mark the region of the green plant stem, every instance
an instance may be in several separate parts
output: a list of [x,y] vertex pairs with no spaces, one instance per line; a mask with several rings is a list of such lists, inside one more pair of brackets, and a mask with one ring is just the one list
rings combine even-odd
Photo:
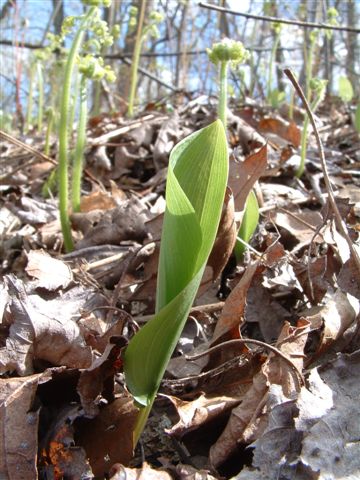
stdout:
[[44,90],[43,71],[42,66],[40,62],[37,62],[37,66],[38,88],[38,109],[37,126],[39,133],[42,129],[43,121],[43,117],[44,95]]
[[87,111],[87,79],[83,74],[80,83],[80,101],[79,116],[77,132],[77,139],[74,157],[72,180],[73,180],[72,187],[72,206],[74,212],[80,212],[81,184],[84,152],[86,141]]
[[78,102],[80,85],[80,75],[77,68],[76,69],[73,76],[75,77],[72,83],[73,83],[73,93],[71,97],[70,104],[70,112],[68,126],[68,131],[70,136],[71,136],[73,132],[76,114],[77,102]]
[[94,116],[98,116],[100,113],[100,108],[101,90],[102,88],[101,81],[96,81],[94,87],[94,102],[92,114]]
[[219,82],[220,90],[219,94],[218,117],[222,122],[226,132],[227,124],[227,84],[228,62],[221,62],[220,67],[220,78]]
[[33,99],[34,79],[35,75],[35,71],[36,65],[33,63],[30,68],[29,85],[28,101],[27,108],[26,124],[25,129],[25,134],[29,131],[32,121]]
[[292,89],[290,95],[289,111],[288,114],[290,120],[293,120],[294,114],[294,107],[295,97],[295,93],[294,89]]
[[274,61],[275,59],[276,53],[279,43],[281,34],[281,30],[277,32],[273,45],[271,52],[268,76],[267,91],[267,99],[269,103],[270,99],[272,88],[273,68]]
[[311,94],[310,83],[312,78],[313,62],[314,51],[315,49],[316,43],[315,39],[311,40],[310,41],[310,46],[309,44],[308,54],[306,57],[306,83],[305,87],[306,97],[310,103],[311,99]]
[[69,110],[71,94],[71,82],[77,54],[81,45],[84,35],[86,26],[91,17],[95,14],[97,7],[91,7],[86,14],[81,23],[73,41],[66,64],[61,101],[60,121],[59,130],[59,207],[61,224],[64,240],[65,250],[70,252],[73,248],[73,243],[69,216],[68,211],[68,150],[69,146],[68,135],[68,130]]
[[136,37],[133,55],[131,69],[130,89],[128,105],[128,110],[127,114],[130,118],[134,116],[134,105],[135,97],[137,82],[137,77],[138,67],[141,50],[142,43],[143,39],[142,34],[144,20],[145,14],[146,0],[142,0],[141,4]]
[[49,107],[48,112],[48,122],[47,126],[45,142],[44,152],[48,157],[50,150],[50,140],[54,122],[54,109],[51,107]]

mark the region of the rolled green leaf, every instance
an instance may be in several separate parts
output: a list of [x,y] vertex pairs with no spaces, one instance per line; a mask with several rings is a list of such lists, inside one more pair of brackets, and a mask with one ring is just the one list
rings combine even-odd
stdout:
[[228,174],[228,155],[225,131],[221,121],[217,120],[207,127],[191,135],[179,143],[173,150],[170,157],[166,189],[166,204],[161,243],[157,287],[156,314],[131,340],[125,352],[124,367],[126,382],[128,388],[139,405],[144,407],[147,414],[143,416],[142,427],[156,394],[168,363],[175,348],[195,297],[210,253],[215,240],[221,214]]
[[239,231],[238,236],[244,243],[243,243],[238,239],[236,242],[234,250],[237,262],[240,262],[246,249],[246,245],[250,240],[257,227],[259,219],[259,208],[256,196],[253,190],[249,194],[247,200],[241,224]]

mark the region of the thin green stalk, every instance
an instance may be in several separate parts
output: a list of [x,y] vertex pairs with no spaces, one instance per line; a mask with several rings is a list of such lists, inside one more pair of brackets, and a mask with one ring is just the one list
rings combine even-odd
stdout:
[[44,152],[48,157],[50,150],[50,142],[54,121],[54,109],[51,107],[49,107],[48,111],[47,126],[45,142]]
[[99,81],[96,81],[94,87],[94,102],[92,114],[94,116],[98,116],[100,113],[100,107],[101,91],[102,87],[100,79]]
[[144,20],[145,14],[146,0],[142,0],[141,3],[139,18],[135,43],[132,61],[131,71],[130,88],[129,99],[128,104],[128,111],[127,113],[129,117],[134,117],[134,105],[135,97],[137,82],[137,77],[138,67],[141,50],[142,43],[143,39],[142,34]]
[[43,71],[42,66],[40,62],[37,62],[37,66],[38,88],[38,109],[37,126],[39,133],[42,129],[43,121],[43,117],[44,95],[44,90]]
[[269,69],[268,75],[267,92],[267,100],[270,101],[270,99],[272,88],[273,68],[274,61],[276,56],[276,52],[279,44],[281,34],[281,30],[279,29],[276,34],[272,49],[271,51]]
[[219,118],[222,122],[226,132],[227,124],[227,86],[228,78],[227,80],[228,66],[229,61],[224,61],[220,63],[220,79],[219,83],[220,87],[219,97],[218,114]]
[[290,95],[289,111],[288,114],[290,120],[293,120],[294,115],[294,111],[295,95],[295,91],[296,90],[292,89]]
[[69,147],[68,132],[69,109],[71,94],[71,81],[77,55],[83,39],[88,21],[92,18],[96,11],[97,7],[91,7],[83,19],[73,41],[68,57],[65,70],[61,101],[59,135],[59,205],[60,217],[66,252],[73,250],[73,242],[71,232],[70,220],[68,213],[68,151]]
[[73,182],[72,185],[72,206],[74,212],[80,212],[81,184],[84,152],[86,141],[87,111],[87,78],[82,74],[80,85],[80,101],[79,116],[77,132],[77,139],[74,157],[72,177]]
[[72,136],[75,121],[77,102],[79,97],[80,83],[80,75],[78,70],[76,67],[73,77],[74,77],[73,82],[73,93],[71,97],[70,106],[69,124],[68,127],[69,135]]
[[29,86],[28,101],[27,108],[27,112],[25,130],[26,134],[29,130],[30,126],[32,122],[33,99],[34,80],[35,74],[35,70],[36,66],[34,62],[30,67]]

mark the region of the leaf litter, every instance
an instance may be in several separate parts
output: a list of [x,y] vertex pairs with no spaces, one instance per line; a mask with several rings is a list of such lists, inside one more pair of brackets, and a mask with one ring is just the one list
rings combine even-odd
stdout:
[[[137,411],[124,385],[122,354],[130,337],[154,312],[158,255],[164,207],[164,190],[169,152],[183,137],[209,123],[215,116],[214,99],[202,96],[173,113],[147,112],[131,123],[120,117],[100,117],[89,125],[89,145],[80,213],[71,216],[76,248],[64,255],[56,202],[41,196],[41,186],[52,165],[39,156],[19,156],[19,145],[3,142],[8,166],[1,187],[3,197],[0,210],[2,271],[0,347],[1,385],[1,469],[5,478],[85,478],[202,479],[321,479],[358,478],[360,466],[358,419],[359,413],[359,273],[352,255],[327,208],[327,195],[314,143],[310,137],[308,166],[317,172],[305,175],[301,184],[294,179],[302,120],[288,121],[286,116],[252,106],[229,111],[230,167],[229,186],[216,243],[189,319],[168,369],[139,449],[133,453],[131,433]],[[347,173],[356,157],[342,155],[335,132],[324,129],[325,148],[337,203],[356,249],[359,232],[358,178]],[[232,251],[247,196],[255,187],[262,217],[242,263],[236,266]],[[325,126],[334,114],[332,110],[321,118]],[[41,151],[40,138],[35,138],[32,147]]]

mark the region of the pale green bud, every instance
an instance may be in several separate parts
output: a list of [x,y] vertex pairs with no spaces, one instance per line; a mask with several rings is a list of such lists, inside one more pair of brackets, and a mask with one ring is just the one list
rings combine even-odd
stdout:
[[244,45],[241,42],[232,40],[225,37],[222,41],[214,44],[211,49],[207,49],[207,51],[210,61],[216,65],[222,62],[231,62],[232,66],[234,66],[240,63],[244,63],[248,59],[250,55],[249,51],[245,49]]

